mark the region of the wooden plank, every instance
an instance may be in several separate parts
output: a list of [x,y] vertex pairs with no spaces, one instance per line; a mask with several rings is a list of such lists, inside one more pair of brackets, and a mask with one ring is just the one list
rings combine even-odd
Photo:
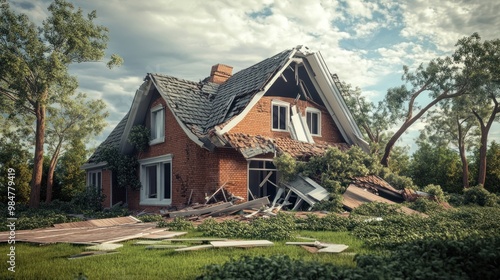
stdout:
[[209,244],[207,245],[200,245],[194,246],[183,248],[175,249],[174,251],[180,252],[181,251],[189,251],[200,250],[204,249],[213,248],[213,245]]
[[192,216],[196,216],[210,213],[218,211],[229,207],[232,206],[232,202],[226,202],[224,203],[215,205],[202,208],[195,209],[189,210],[183,210],[171,212],[167,212],[166,214],[168,214],[170,218],[171,217],[179,217]]
[[284,244],[289,245],[293,245],[308,246],[312,246],[321,248],[326,247],[323,243],[316,241],[312,242],[287,242]]
[[144,241],[138,241],[133,244],[136,245],[153,245],[158,244],[163,242],[164,241],[150,240],[146,240]]
[[91,252],[82,252],[84,253],[69,256],[68,259],[77,259],[81,258],[97,256],[113,254],[118,253],[117,251],[93,251]]
[[185,248],[188,246],[186,245],[151,245],[146,247],[146,249],[150,250],[151,249],[172,249]]
[[226,208],[210,214],[210,216],[217,216],[224,213],[234,212],[239,211],[245,209],[258,208],[269,205],[270,202],[267,196],[265,197],[264,197],[253,200],[239,204],[231,206]]
[[107,244],[100,244],[92,246],[87,247],[85,248],[86,250],[97,251],[112,251],[118,248],[124,247],[123,246],[123,244],[113,244],[109,243]]
[[168,239],[168,241],[173,242],[202,242],[219,241],[225,241],[229,239],[225,238],[181,238],[179,239]]
[[227,241],[213,241],[209,243],[213,246],[217,248],[222,247],[254,247],[269,246],[273,246],[274,244],[273,242],[266,240],[250,240],[236,241],[231,240]]
[[165,233],[160,233],[144,235],[138,238],[143,239],[168,239],[174,237],[185,235],[188,233],[186,232],[163,232]]
[[319,253],[339,253],[347,249],[348,247],[347,245],[341,244],[328,244],[328,246],[317,251]]

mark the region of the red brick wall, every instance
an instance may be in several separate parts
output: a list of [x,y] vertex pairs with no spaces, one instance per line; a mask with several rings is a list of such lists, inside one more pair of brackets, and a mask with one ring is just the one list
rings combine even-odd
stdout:
[[[165,141],[151,146],[143,152],[138,155],[138,159],[143,159],[170,154],[172,155],[172,206],[181,207],[187,203],[192,189],[193,190],[191,202],[195,202],[204,203],[205,195],[209,195],[219,186],[218,159],[217,154],[211,152],[199,146],[188,137],[176,120],[174,116],[167,106],[163,98],[158,97],[153,101],[150,107],[151,108],[161,103],[165,109],[166,113],[165,118]],[[166,207],[148,207],[144,205],[139,205],[140,197],[140,192],[129,191],[129,208],[134,209],[157,209]],[[146,124],[150,122],[150,115],[148,111],[146,119]]]
[[247,161],[240,153],[233,149],[219,149],[217,152],[219,159],[219,176],[221,185],[227,182],[224,188],[234,195],[247,199]]
[[[295,100],[292,98],[269,96],[264,96],[259,101],[250,111],[243,120],[230,130],[231,133],[244,133],[254,135],[260,135],[273,138],[278,137],[291,137],[289,132],[272,131],[272,100],[279,100],[287,102],[291,104]],[[345,142],[342,137],[339,130],[330,116],[326,108],[317,105],[307,101],[300,100],[296,103],[302,116],[305,116],[307,107],[312,107],[321,111],[321,136],[313,136],[313,138],[316,142],[339,143]]]

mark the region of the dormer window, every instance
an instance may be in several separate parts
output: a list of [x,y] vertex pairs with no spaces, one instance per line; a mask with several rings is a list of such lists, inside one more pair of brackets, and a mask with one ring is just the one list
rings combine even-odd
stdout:
[[314,108],[309,108],[309,106],[306,110],[306,119],[307,125],[309,129],[310,134],[314,136],[320,136],[321,134],[321,111],[318,110]]
[[289,104],[285,102],[276,101],[272,101],[272,130],[279,131],[288,131],[288,123],[289,115],[288,117],[289,108]]
[[165,124],[165,111],[163,106],[159,105],[151,109],[151,122],[150,126],[151,134],[151,140],[150,145],[158,143],[164,142],[165,130],[164,132]]

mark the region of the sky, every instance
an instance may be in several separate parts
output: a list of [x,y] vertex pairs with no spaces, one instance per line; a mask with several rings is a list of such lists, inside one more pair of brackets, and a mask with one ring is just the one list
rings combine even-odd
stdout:
[[[365,97],[374,102],[381,100],[389,88],[402,85],[401,77],[404,64],[412,69],[437,57],[452,54],[456,41],[477,31],[484,40],[500,38],[500,0],[465,0],[449,1],[419,0],[400,1],[382,0],[333,0],[329,1],[315,0],[302,1],[296,0],[197,1],[189,0],[178,1],[170,0],[69,0],[77,7],[81,7],[84,12],[97,11],[96,23],[106,26],[109,30],[107,56],[116,53],[124,59],[123,66],[109,70],[104,63],[95,62],[73,65],[69,71],[78,78],[80,91],[88,94],[90,98],[99,98],[105,101],[109,114],[107,128],[89,144],[96,146],[104,140],[129,109],[134,95],[147,73],[160,73],[195,81],[201,80],[208,76],[212,65],[219,63],[233,66],[236,72],[284,50],[303,45],[314,51],[320,51],[331,72],[337,74],[340,79],[354,86],[360,87]],[[48,15],[47,8],[51,1],[43,0],[7,0],[13,9],[26,14],[39,25]],[[413,125],[397,144],[415,150],[414,139],[425,124],[420,122]],[[500,140],[500,130],[497,125],[490,134],[490,139]]]

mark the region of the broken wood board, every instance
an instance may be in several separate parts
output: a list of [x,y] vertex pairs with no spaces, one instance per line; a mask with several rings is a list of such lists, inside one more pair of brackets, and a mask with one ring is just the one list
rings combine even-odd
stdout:
[[[374,202],[381,202],[389,204],[398,204],[395,202],[387,199],[372,193],[364,189],[351,184],[347,189],[343,195],[343,205],[347,208],[351,210],[356,208],[365,203]],[[424,216],[428,216],[426,214],[413,210],[407,207],[402,206],[401,211],[406,214],[416,214]]]
[[342,252],[348,248],[348,246],[347,245],[339,244],[326,244],[324,245],[329,245],[325,247],[318,250],[317,252],[320,253],[338,253]]
[[123,247],[123,244],[114,244],[108,243],[110,244],[100,244],[92,246],[87,247],[85,248],[86,250],[97,251],[114,251],[115,249]]
[[188,233],[186,232],[166,232],[162,233],[156,233],[145,235],[138,238],[142,239],[168,239],[174,237],[185,235]]
[[[110,243],[123,241],[133,239],[151,234],[157,233],[161,231],[165,232],[165,230],[156,228],[156,223],[136,223],[134,224],[125,224],[101,227],[77,228],[47,228],[28,230],[20,230],[16,231],[16,242],[27,242],[43,244],[61,243],[84,244],[93,245],[103,243]],[[8,240],[9,232],[0,232],[0,240]]]
[[213,206],[209,206],[201,208],[185,210],[164,213],[169,215],[169,217],[178,217],[193,216],[197,216],[212,213],[229,207],[233,205],[231,202],[224,202],[226,203],[218,204]]
[[196,242],[202,242],[219,241],[224,241],[229,240],[226,238],[182,238],[178,239],[168,239],[168,241],[173,242]]
[[146,246],[146,249],[150,249],[148,250],[155,249],[172,249],[185,248],[188,246],[186,245],[149,245],[151,246]]
[[[336,244],[324,243],[316,241],[314,242],[287,242],[284,244],[289,245],[298,245],[302,247],[308,251],[312,253],[339,253],[347,249],[348,247],[347,245],[341,244]],[[312,249],[308,249],[310,248],[314,248]]]
[[88,257],[97,256],[107,255],[119,253],[116,251],[88,251],[90,252],[85,252],[78,254],[69,256],[68,259],[76,259]]
[[101,219],[95,219],[84,221],[74,222],[55,224],[54,223],[53,227],[58,229],[67,228],[79,228],[100,227],[113,226],[117,225],[130,224],[141,223],[141,221],[132,216],[127,216],[125,217],[121,217]]
[[264,197],[249,201],[231,206],[226,208],[209,214],[211,216],[218,216],[225,213],[229,213],[239,211],[245,209],[259,208],[270,204],[270,202],[267,196],[265,197]]
[[163,243],[165,242],[162,240],[145,240],[143,241],[138,241],[133,244],[134,245],[153,245]]
[[184,248],[175,249],[175,251],[179,252],[182,251],[190,251],[201,250],[211,248],[213,248],[213,245],[209,244],[205,245],[202,245],[192,246]]
[[266,240],[248,240],[238,241],[231,240],[227,241],[214,241],[210,242],[211,245],[216,248],[225,247],[256,247],[269,246],[273,246],[274,244],[273,242]]

